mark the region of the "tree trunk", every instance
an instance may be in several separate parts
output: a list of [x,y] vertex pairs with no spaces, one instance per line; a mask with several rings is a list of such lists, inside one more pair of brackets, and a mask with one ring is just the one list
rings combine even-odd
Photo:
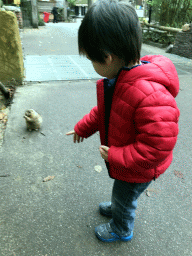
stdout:
[[168,0],[163,0],[162,2],[160,16],[160,21],[159,19],[160,25],[165,26],[167,24],[168,18],[168,13],[169,5],[167,1]]
[[88,0],[88,10],[89,10],[92,4],[92,0]]
[[163,0],[161,5],[160,18],[160,25],[166,26],[168,24],[171,28],[171,26],[175,26],[175,24],[181,23],[183,22],[184,24],[186,16],[189,10],[190,5],[191,1],[190,3],[191,0]]
[[65,0],[63,0],[63,14],[64,20],[67,20],[67,5]]

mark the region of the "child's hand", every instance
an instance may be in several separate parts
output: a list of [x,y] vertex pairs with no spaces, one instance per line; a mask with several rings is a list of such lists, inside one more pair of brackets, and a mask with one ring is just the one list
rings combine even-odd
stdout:
[[109,147],[105,146],[100,146],[99,150],[100,150],[101,157],[106,161],[108,162],[108,153]]
[[77,140],[79,144],[80,141],[83,142],[84,138],[79,136],[80,135],[76,134],[74,130],[71,131],[65,134],[68,135],[74,135],[73,138],[75,144],[76,142]]

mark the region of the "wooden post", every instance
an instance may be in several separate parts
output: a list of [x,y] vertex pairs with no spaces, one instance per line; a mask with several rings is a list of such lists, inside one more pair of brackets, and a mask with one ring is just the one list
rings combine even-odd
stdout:
[[38,13],[37,4],[37,0],[31,0],[32,12],[32,24],[33,28],[38,28]]
[[66,0],[63,0],[63,14],[64,20],[67,20],[67,7]]

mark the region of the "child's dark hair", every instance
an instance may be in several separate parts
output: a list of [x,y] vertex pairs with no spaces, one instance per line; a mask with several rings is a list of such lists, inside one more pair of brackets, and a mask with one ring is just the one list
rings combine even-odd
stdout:
[[135,63],[140,60],[140,55],[142,40],[142,32],[139,20],[135,10],[132,6],[127,3],[123,2],[119,2],[115,0],[97,0],[90,8],[85,16],[79,29],[78,36],[79,54],[83,55],[87,55],[91,60],[101,63],[105,63],[105,59],[108,54],[113,54],[120,58],[118,59],[124,60],[126,66],[131,63]]

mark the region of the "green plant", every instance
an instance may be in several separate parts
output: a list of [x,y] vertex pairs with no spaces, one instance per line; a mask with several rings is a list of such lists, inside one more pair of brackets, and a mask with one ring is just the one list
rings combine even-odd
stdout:
[[45,26],[45,25],[44,21],[40,18],[40,14],[38,12],[38,26]]
[[148,31],[143,33],[143,39],[144,43],[146,41],[150,41],[163,44],[167,45],[175,43],[174,42],[175,38],[175,34],[171,35],[173,34],[161,34],[157,32],[153,31],[149,31],[151,30]]
[[72,8],[74,7],[77,0],[67,0],[68,4],[69,2],[69,7]]
[[170,27],[181,28],[185,23],[189,23],[192,19],[192,0],[151,0],[153,1],[147,0],[147,4],[151,6],[152,8],[152,20],[153,22],[157,22],[161,25],[165,27],[168,23]]
[[63,21],[64,19],[63,12],[63,8],[59,8],[57,9],[58,13],[57,17],[58,21]]

